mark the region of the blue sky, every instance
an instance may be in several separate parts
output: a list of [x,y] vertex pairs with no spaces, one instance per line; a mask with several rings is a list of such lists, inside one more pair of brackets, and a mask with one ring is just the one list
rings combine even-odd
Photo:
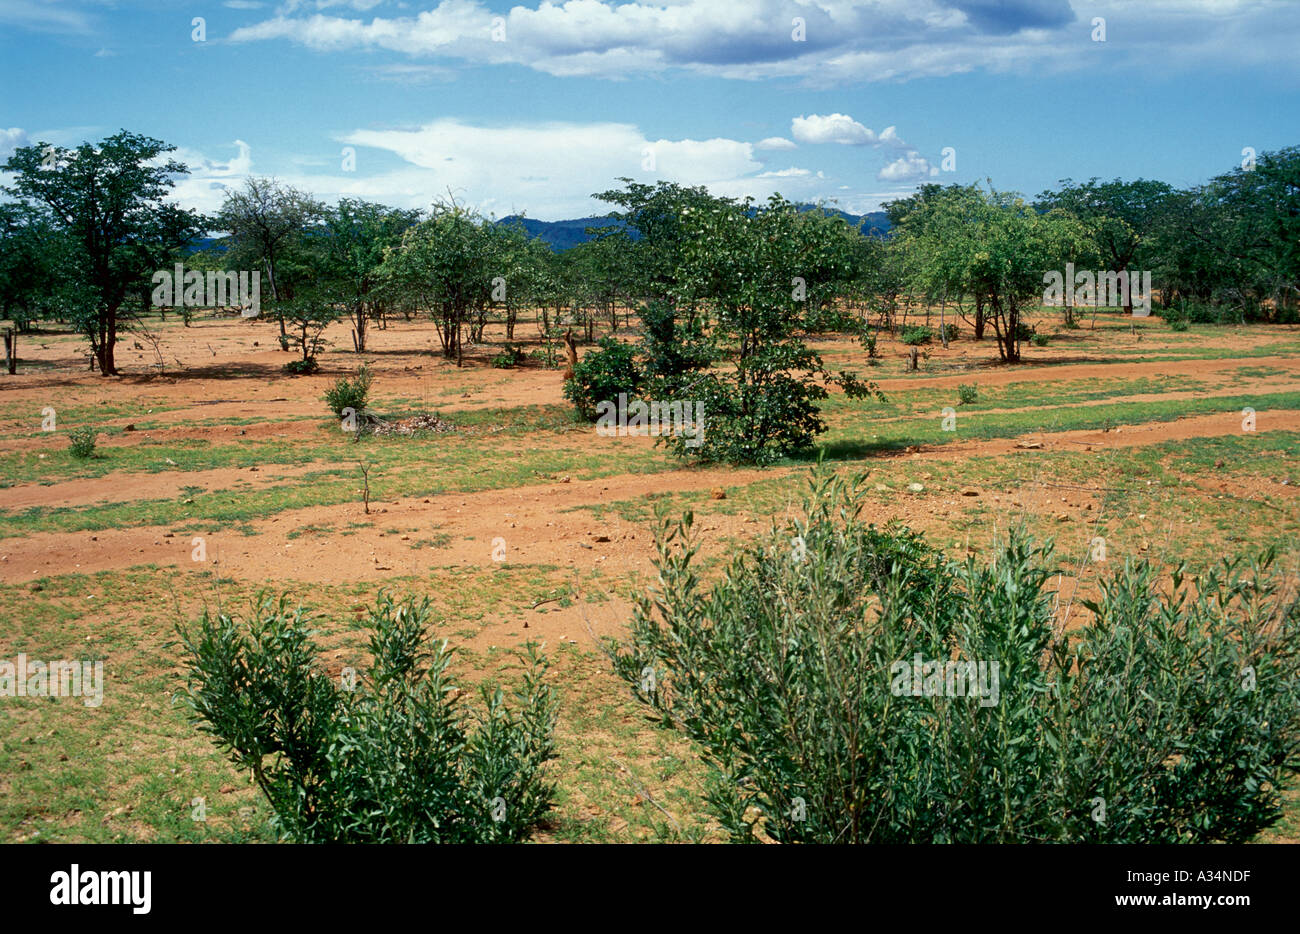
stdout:
[[[273,176],[331,201],[345,194],[413,208],[448,194],[497,216],[518,212],[549,221],[608,210],[588,197],[624,176],[702,184],[719,194],[765,196],[775,190],[798,201],[832,200],[854,213],[872,210],[926,182],[984,182],[1033,195],[1064,177],[1149,177],[1189,186],[1240,163],[1245,146],[1261,152],[1300,142],[1300,2],[989,0],[701,0],[526,2],[343,0],[185,0],[0,0],[0,154],[37,140],[68,146],[124,128],[165,139],[194,172],[175,189],[179,201],[209,212],[248,174]],[[202,41],[195,41],[194,17],[204,18]]]

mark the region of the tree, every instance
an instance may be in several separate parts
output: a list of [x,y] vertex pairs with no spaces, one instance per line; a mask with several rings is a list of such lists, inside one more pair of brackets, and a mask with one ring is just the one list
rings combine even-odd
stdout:
[[75,271],[70,268],[75,252],[65,232],[58,229],[46,212],[29,204],[15,202],[0,205],[0,318],[11,318],[20,332],[28,330],[35,319],[58,316],[76,305],[75,296],[67,294],[69,284],[75,282]]
[[381,272],[389,287],[413,295],[419,304],[433,311],[444,357],[463,363],[463,329],[475,309],[486,307],[491,300],[493,269],[490,233],[484,230],[482,218],[452,201],[437,203],[428,218],[404,231],[399,248],[389,251]]
[[1226,286],[1255,309],[1265,301],[1272,301],[1278,317],[1292,320],[1300,294],[1300,146],[1261,154],[1250,169],[1239,166],[1215,178],[1197,194],[1203,211],[1182,216],[1176,233],[1196,239],[1201,249],[1214,252],[1217,266],[1231,277]]
[[352,320],[355,352],[362,353],[366,348],[367,325],[383,304],[383,294],[379,287],[379,271],[386,250],[399,244],[403,233],[419,220],[420,211],[395,209],[357,199],[342,199],[335,208],[328,210],[325,216],[322,270]]
[[248,259],[266,269],[271,296],[276,305],[279,319],[281,349],[287,351],[289,346],[283,314],[278,310],[281,298],[291,298],[292,294],[281,280],[282,267],[295,247],[301,247],[305,230],[325,217],[325,206],[308,195],[272,179],[249,177],[242,190],[229,191],[215,221],[218,228],[228,232],[232,260]]
[[16,150],[3,168],[15,175],[14,184],[3,190],[27,204],[42,206],[52,227],[63,235],[76,256],[65,266],[63,284],[78,297],[71,311],[75,324],[87,335],[103,376],[116,374],[114,353],[119,327],[119,312],[129,295],[138,294],[152,271],[164,266],[179,248],[193,241],[204,230],[203,216],[164,201],[179,175],[189,174],[185,164],[161,157],[175,149],[158,140],[123,130],[95,146],[85,142],[74,150],[39,143]]
[[322,335],[326,328],[340,318],[339,303],[324,289],[300,291],[293,299],[276,303],[281,322],[287,321],[292,327],[285,337],[286,344],[297,347],[303,358],[286,367],[294,373],[314,373],[318,368],[316,357],[325,344]]
[[[1130,182],[1119,180],[1102,183],[1094,178],[1085,183],[1075,183],[1070,179],[1061,180],[1059,191],[1045,191],[1038,196],[1037,207],[1042,211],[1061,210],[1073,215],[1088,226],[1099,260],[1111,271],[1123,274],[1134,264],[1149,266],[1152,254],[1146,247],[1151,241],[1161,221],[1165,204],[1174,190],[1163,182],[1141,179]],[[1133,315],[1132,296],[1128,293],[1125,306],[1126,314]]]
[[[832,376],[801,336],[809,331],[821,302],[830,300],[853,271],[844,225],[829,223],[821,212],[803,211],[776,195],[760,208],[749,199],[714,198],[702,190],[661,183],[656,188],[630,183],[624,192],[608,192],[599,197],[629,208],[619,219],[642,234],[637,250],[649,251],[637,264],[649,312],[647,372],[652,376],[651,390],[661,402],[702,402],[707,425],[701,445],[691,450],[680,437],[667,441],[677,453],[693,453],[707,460],[762,463],[806,449],[826,426],[819,416],[817,402],[828,395],[826,385],[837,384],[852,396],[867,395],[876,389],[844,371]],[[726,360],[732,367],[699,371],[707,360]]]
[[1077,219],[1057,209],[1041,214],[1016,194],[954,185],[934,194],[903,217],[895,235],[909,281],[923,294],[957,296],[970,294],[987,299],[1002,361],[1018,362],[1024,330],[1020,319],[1021,307],[1041,296],[1044,271],[1056,269],[1088,247],[1087,230]]

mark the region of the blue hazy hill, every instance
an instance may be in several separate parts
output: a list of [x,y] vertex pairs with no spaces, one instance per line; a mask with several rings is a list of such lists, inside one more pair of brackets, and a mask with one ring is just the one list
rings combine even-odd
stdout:
[[[593,238],[587,234],[587,228],[614,226],[619,223],[609,218],[598,216],[549,222],[514,215],[499,219],[497,223],[522,225],[530,239],[539,237],[557,251],[564,251]],[[885,212],[874,212],[863,215],[856,215],[835,209],[828,209],[828,213],[842,218],[852,227],[860,226],[864,234],[885,237],[889,235],[890,223]],[[813,207],[805,205],[801,209],[810,209]]]

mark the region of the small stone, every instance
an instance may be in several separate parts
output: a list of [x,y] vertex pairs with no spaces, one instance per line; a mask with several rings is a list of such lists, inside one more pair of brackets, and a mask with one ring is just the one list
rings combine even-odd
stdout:
[[135,425],[132,423],[126,425],[123,430],[126,432],[134,432],[136,429]]
[[960,495],[967,497],[976,497],[980,495],[980,492],[978,490],[971,488],[962,489]]
[[908,490],[912,492],[922,492],[924,489],[924,485],[918,482],[913,482],[908,485]]
[[1070,517],[1065,513],[1061,513],[1056,516],[1056,522],[1065,522],[1069,521]]
[[726,491],[720,487],[714,487],[711,492],[711,498],[715,500],[723,500],[727,498]]

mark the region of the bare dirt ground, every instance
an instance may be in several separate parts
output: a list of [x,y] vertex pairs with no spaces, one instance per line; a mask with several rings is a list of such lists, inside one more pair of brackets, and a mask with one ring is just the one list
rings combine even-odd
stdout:
[[[441,492],[413,495],[377,490],[365,511],[359,477],[343,503],[310,501],[320,474],[349,467],[354,458],[320,398],[328,385],[357,366],[345,329],[335,327],[318,376],[287,377],[273,322],[201,318],[189,329],[172,320],[160,327],[162,360],[129,337],[120,345],[118,378],[88,373],[80,338],[52,332],[21,337],[19,374],[0,377],[0,532],[0,585],[28,596],[93,580],[96,601],[59,599],[69,645],[110,626],[135,649],[109,649],[109,664],[133,657],[143,679],[174,675],[156,605],[137,599],[132,589],[145,580],[151,601],[168,592],[183,614],[195,612],[216,579],[243,590],[262,586],[309,599],[323,587],[349,587],[359,607],[378,587],[427,578],[465,581],[451,597],[475,610],[457,642],[480,654],[534,640],[590,650],[592,635],[617,635],[629,617],[629,583],[653,581],[655,501],[692,502],[706,552],[723,560],[794,506],[809,467],[794,462],[759,470],[675,463],[647,437],[603,438],[576,423],[534,431],[510,430],[511,419],[533,411],[553,421],[566,413],[560,371],[538,363],[505,371],[488,365],[505,335],[493,328],[460,368],[440,356],[428,322],[396,322],[371,332],[367,360],[376,374],[371,403],[382,411],[429,412],[466,425],[450,435],[402,441],[400,467],[424,471]],[[1205,328],[1177,335],[1153,318],[1136,334],[1117,326],[1058,333],[1047,347],[1026,347],[1023,365],[999,366],[991,340],[928,348],[921,374],[904,373],[905,347],[882,339],[883,359],[871,367],[861,346],[842,338],[813,341],[832,369],[855,368],[902,405],[971,383],[1000,402],[981,411],[985,420],[1043,412],[1003,436],[917,440],[832,466],[848,472],[868,471],[873,522],[900,521],[952,546],[984,547],[997,530],[1024,523],[1062,535],[1078,552],[1102,519],[1114,523],[1116,546],[1151,555],[1174,542],[1226,552],[1275,539],[1300,525],[1293,456],[1300,404],[1260,404],[1252,439],[1274,452],[1263,467],[1238,459],[1207,473],[1178,468],[1178,490],[1118,500],[1106,472],[1117,457],[1237,441],[1244,433],[1240,399],[1300,393],[1300,328]],[[263,513],[197,527],[185,507],[197,490],[267,503]],[[81,465],[68,460],[66,427],[89,423],[100,429],[99,458]],[[0,649],[22,651],[19,633],[45,632],[40,623],[0,613]],[[224,465],[228,454],[272,449],[282,452],[333,450],[329,456]],[[516,588],[511,571],[532,575],[529,594],[480,598],[475,589]],[[610,824],[609,807],[578,801],[571,820]],[[1095,460],[1097,475],[1069,476],[1059,476],[1063,456]],[[639,840],[650,823],[618,810],[611,824]],[[905,436],[914,414],[894,409],[875,422]],[[528,458],[540,464],[502,482],[487,474]],[[540,356],[547,349],[527,322],[514,339]],[[1062,601],[1092,590],[1092,580],[1061,580]],[[40,431],[45,407],[59,411],[60,431]],[[565,670],[585,673],[595,662],[583,655]],[[193,559],[196,536],[207,553],[200,573]],[[147,821],[130,832],[143,840],[157,834]],[[351,650],[341,643],[328,662],[337,667]],[[91,521],[99,510],[117,510],[107,525]],[[1107,419],[1107,407],[1121,404],[1126,417]],[[1105,388],[1108,395],[1092,398],[1079,387]],[[192,465],[178,452],[203,452]],[[545,597],[571,585],[565,599]]]

